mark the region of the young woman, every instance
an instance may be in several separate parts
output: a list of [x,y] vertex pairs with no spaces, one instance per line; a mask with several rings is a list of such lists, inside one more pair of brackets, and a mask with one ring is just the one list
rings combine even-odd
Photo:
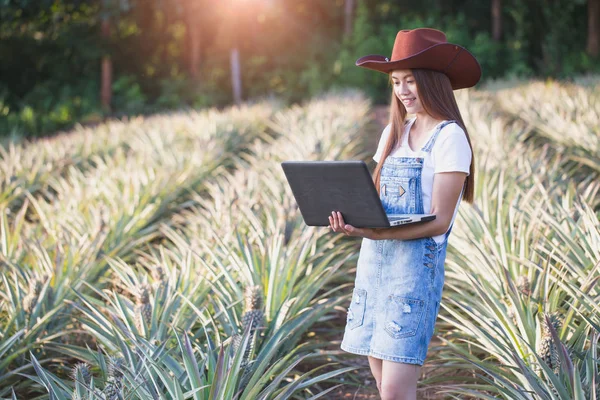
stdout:
[[339,212],[333,211],[329,219],[332,231],[363,238],[358,262],[356,279],[341,348],[348,352],[367,356],[382,399],[416,399],[416,386],[434,329],[442,294],[447,243],[461,198],[472,203],[474,177],[472,147],[452,90],[474,86],[480,79],[481,69],[475,57],[464,48],[447,42],[445,34],[433,28],[398,31],[391,59],[381,56],[367,56],[359,59],[355,65],[388,74],[393,85],[390,112],[390,123],[383,132],[374,159],[377,163],[373,179],[387,214],[413,214],[434,213],[437,219],[429,222],[381,229],[362,229],[346,224]]

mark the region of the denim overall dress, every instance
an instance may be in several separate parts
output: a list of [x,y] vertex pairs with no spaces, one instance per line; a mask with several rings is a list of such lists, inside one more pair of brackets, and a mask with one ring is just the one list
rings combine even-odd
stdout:
[[[444,280],[444,264],[450,228],[445,235],[442,243],[438,243],[431,237],[409,240],[371,240],[363,237],[358,262],[353,295],[347,313],[347,320],[341,347],[344,351],[396,362],[423,365],[439,310]],[[387,157],[381,170],[380,181],[380,197],[386,214],[424,214],[421,177],[424,161],[428,157],[442,128],[453,121],[444,121],[438,125],[428,141],[423,147],[417,157]]]

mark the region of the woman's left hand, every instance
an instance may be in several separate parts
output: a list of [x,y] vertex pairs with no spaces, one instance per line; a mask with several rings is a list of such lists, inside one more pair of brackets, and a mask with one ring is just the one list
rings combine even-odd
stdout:
[[345,234],[348,236],[353,236],[362,237],[374,240],[380,239],[379,234],[382,229],[368,228],[358,228],[351,225],[345,223],[343,218],[340,212],[333,211],[331,216],[329,216],[330,228],[335,232],[340,232]]

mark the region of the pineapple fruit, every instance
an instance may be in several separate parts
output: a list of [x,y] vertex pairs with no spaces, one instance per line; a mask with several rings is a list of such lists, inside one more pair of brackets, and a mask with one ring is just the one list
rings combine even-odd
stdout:
[[[262,310],[263,304],[262,290],[259,285],[245,287],[244,302],[244,312],[242,316],[242,330],[250,329],[250,337],[242,359],[241,366],[242,369],[248,365],[256,346],[256,342],[259,335],[257,335],[257,330],[264,327],[264,314]],[[237,351],[241,345],[242,336],[237,333],[232,336],[232,345],[234,350]],[[242,382],[240,383],[242,386],[245,380],[243,376]]]
[[109,357],[108,362],[108,374],[107,381],[103,393],[106,400],[123,400],[123,388],[122,381],[123,377],[122,368],[124,364],[123,358],[119,357]]
[[81,363],[77,363],[73,368],[71,372],[71,377],[75,385],[75,389],[72,395],[72,400],[83,400],[85,397],[84,393],[89,393],[88,388],[90,387],[92,376],[89,365],[83,362]]
[[137,296],[136,304],[135,309],[135,320],[137,329],[141,332],[145,332],[150,327],[152,318],[152,306],[150,302],[150,298],[151,288],[147,283],[143,283],[140,287]]
[[244,329],[251,324],[250,330],[254,331],[259,328],[263,327],[264,321],[264,314],[262,310],[263,305],[262,296],[262,290],[260,286],[256,285],[246,287],[244,299],[245,303],[244,309],[244,313],[242,317],[242,327]]
[[40,294],[43,287],[43,283],[41,279],[37,278],[31,280],[29,284],[29,288],[27,294],[23,299],[23,309],[27,314],[31,314],[37,303]]
[[[553,370],[555,374],[558,374],[560,367],[560,362],[558,344],[553,341],[550,329],[546,323],[544,317],[542,317],[542,335],[537,347],[537,353],[548,366]],[[558,314],[559,313],[552,313],[548,315],[550,323],[557,332],[561,329],[562,323]]]
[[517,289],[521,294],[525,296],[529,296],[531,295],[531,291],[530,287],[531,287],[529,279],[526,275],[520,275],[517,279],[516,283]]
[[89,365],[83,362],[81,363],[77,363],[73,368],[71,372],[71,376],[73,381],[82,383],[86,385],[90,384],[92,376]]

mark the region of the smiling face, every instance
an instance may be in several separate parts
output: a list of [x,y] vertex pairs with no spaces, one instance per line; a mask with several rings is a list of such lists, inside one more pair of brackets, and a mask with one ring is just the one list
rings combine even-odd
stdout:
[[391,73],[391,77],[393,85],[393,89],[396,96],[404,106],[407,112],[411,114],[415,114],[425,111],[420,100],[416,82],[411,70],[407,69],[405,70],[396,70]]

